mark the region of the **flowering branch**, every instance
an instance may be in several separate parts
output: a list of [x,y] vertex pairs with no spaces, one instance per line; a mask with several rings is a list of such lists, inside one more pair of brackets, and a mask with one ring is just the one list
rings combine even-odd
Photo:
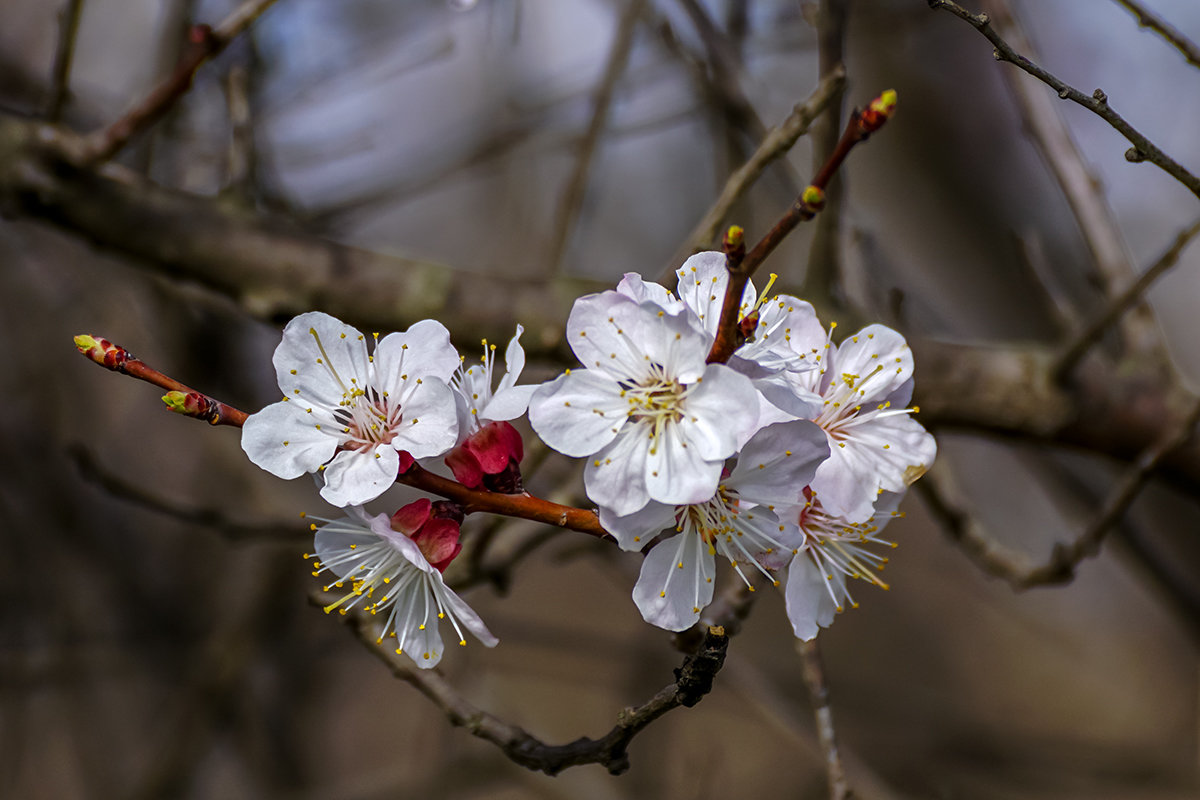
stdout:
[[190,89],[196,71],[206,62],[220,53],[240,34],[273,4],[276,0],[247,0],[214,29],[206,25],[194,25],[189,31],[189,46],[172,74],[155,88],[137,105],[108,127],[94,132],[85,138],[81,164],[93,165],[110,160],[137,134],[149,128],[169,110],[179,98]]
[[[746,285],[758,267],[800,222],[811,220],[824,206],[826,188],[852,149],[881,127],[893,114],[898,95],[892,90],[886,90],[864,110],[854,109],[834,150],[808,186],[751,250],[736,264],[730,264],[729,277],[716,338],[707,358],[708,363],[725,363],[740,344],[738,326],[739,309]],[[726,251],[741,244],[739,228],[734,241],[727,235]]]
[[1200,179],[1163,152],[1108,105],[1108,99],[1104,92],[1098,89],[1091,95],[1086,95],[1015,51],[992,27],[990,18],[985,14],[973,14],[951,0],[927,0],[931,10],[943,9],[970,24],[993,44],[995,58],[1012,64],[1054,89],[1062,99],[1070,100],[1088,109],[1107,122],[1133,145],[1125,154],[1126,160],[1136,163],[1146,161],[1154,164],[1177,180],[1196,196],[1200,198]]
[[106,368],[147,382],[166,390],[163,400],[170,410],[208,422],[213,425],[227,425],[241,427],[248,415],[244,412],[201,393],[171,378],[132,356],[126,349],[103,338],[83,334],[75,337],[75,344],[80,353]]
[[[358,639],[387,666],[394,676],[409,683],[441,709],[452,725],[466,728],[472,735],[495,744],[509,759],[526,768],[554,775],[570,767],[594,763],[600,764],[615,776],[629,769],[628,745],[636,735],[665,713],[680,706],[693,707],[711,690],[713,680],[723,665],[729,638],[720,627],[709,628],[700,649],[687,657],[676,672],[677,680],[662,689],[643,705],[622,711],[615,726],[599,740],[583,737],[562,745],[549,745],[519,728],[475,706],[463,697],[437,671],[415,669],[407,659],[394,653],[391,648],[378,643],[379,635],[372,616],[364,613],[345,614],[347,624]],[[326,599],[322,596],[313,599],[316,604],[326,606]]]

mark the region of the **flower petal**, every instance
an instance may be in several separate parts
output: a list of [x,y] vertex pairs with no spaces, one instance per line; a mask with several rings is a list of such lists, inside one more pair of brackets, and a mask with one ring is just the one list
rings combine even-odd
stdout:
[[[681,300],[696,314],[709,337],[715,337],[728,283],[728,272],[726,268],[726,256],[720,251],[707,251],[691,255],[677,271],[678,281],[676,291]],[[741,309],[743,313],[753,307],[756,297],[756,292],[752,284],[748,283],[742,298]]]
[[748,442],[739,455],[737,465],[726,482],[737,490],[740,497],[750,502],[768,505],[801,502],[803,487],[811,483],[818,467],[829,456],[829,445],[824,431],[812,421],[799,420],[791,422],[775,424],[761,430]]
[[442,323],[430,318],[415,323],[403,332],[389,334],[379,341],[374,354],[374,365],[377,388],[387,391],[392,395],[400,395],[402,382],[419,377],[429,377],[445,383],[449,381],[461,362],[458,353],[450,342],[449,332]]
[[785,601],[787,614],[796,636],[806,642],[816,637],[821,627],[828,627],[832,622],[836,613],[836,607],[820,569],[807,554],[802,552],[795,557],[789,567],[785,590]]
[[629,405],[621,396],[621,388],[614,380],[593,370],[582,369],[572,371],[540,386],[530,400],[529,417],[531,425],[542,440],[553,449],[572,457],[581,457],[596,453],[611,442],[625,423]]
[[344,450],[338,453],[323,471],[325,485],[319,493],[325,500],[335,506],[362,505],[378,497],[394,483],[398,472],[399,458],[397,451],[390,446],[382,445],[367,450],[359,451]]
[[584,469],[584,480],[585,490],[589,498],[600,507],[608,507],[615,515],[629,515],[643,508],[650,499],[645,482],[647,452],[650,444],[649,438],[636,431],[629,431],[620,436],[607,446],[587,459]]
[[622,516],[616,514],[607,506],[600,506],[599,511],[600,522],[604,529],[614,537],[622,549],[629,551],[640,551],[651,539],[666,528],[674,525],[676,520],[676,506],[650,501],[645,507],[631,514]]
[[682,424],[667,424],[647,452],[645,463],[645,481],[648,495],[653,500],[674,505],[683,505],[707,502],[717,490],[723,466],[723,459],[709,460],[704,458],[702,447],[691,445],[682,438],[686,432]]
[[363,334],[356,329],[327,314],[320,312],[307,312],[294,318],[285,326],[282,339],[272,356],[278,383],[284,396],[329,409],[336,408],[355,381],[359,387],[365,387],[369,374],[368,352]]
[[402,418],[390,443],[395,449],[408,451],[414,458],[426,458],[442,455],[456,444],[458,436],[458,420],[453,393],[447,384],[433,378],[415,383],[402,400]]
[[333,456],[339,442],[338,437],[315,426],[311,417],[301,405],[295,402],[277,402],[246,418],[242,429],[241,446],[252,463],[280,478],[291,479],[315,470]]
[[702,380],[690,393],[686,399],[686,416],[678,423],[683,441],[696,448],[700,457],[710,460],[722,460],[733,455],[758,429],[759,396],[750,379],[721,364],[711,364],[705,369]]
[[643,561],[639,577],[633,591],[633,599],[646,621],[661,628],[673,631],[686,630],[698,620],[702,611],[712,600],[715,569],[714,557],[698,535],[690,532],[672,537],[657,544]]

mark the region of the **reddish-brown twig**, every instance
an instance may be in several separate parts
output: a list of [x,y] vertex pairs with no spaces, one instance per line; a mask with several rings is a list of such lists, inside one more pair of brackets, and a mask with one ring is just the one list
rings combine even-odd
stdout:
[[84,355],[107,369],[137,378],[168,391],[163,400],[172,411],[207,421],[213,425],[227,425],[241,427],[247,417],[246,413],[192,389],[135,358],[124,348],[103,338],[84,334],[75,337],[76,348]]
[[204,25],[194,25],[189,31],[189,42],[184,54],[170,76],[151,91],[143,100],[106,128],[94,132],[86,137],[80,159],[83,164],[92,165],[110,160],[138,133],[148,128],[168,111],[180,97],[190,89],[195,73],[205,62],[219,54],[240,34],[273,4],[276,0],[247,0],[215,28]]
[[895,91],[889,90],[884,92],[865,109],[853,111],[834,150],[812,181],[778,220],[736,266],[730,264],[729,277],[716,338],[707,358],[708,363],[725,363],[739,344],[738,316],[744,289],[757,268],[797,225],[816,216],[824,205],[825,189],[852,149],[881,127],[893,113],[897,99]]
[[[504,494],[468,488],[457,481],[432,473],[415,464],[398,476],[397,482],[458,502],[468,512],[485,512],[526,519],[576,531],[601,538],[609,536],[600,524],[596,511],[563,505],[527,494]],[[75,344],[81,353],[107,369],[140,379],[167,390],[163,400],[172,411],[207,421],[214,425],[242,426],[248,414],[190,388],[133,357],[126,349],[103,338],[89,335],[75,336]]]

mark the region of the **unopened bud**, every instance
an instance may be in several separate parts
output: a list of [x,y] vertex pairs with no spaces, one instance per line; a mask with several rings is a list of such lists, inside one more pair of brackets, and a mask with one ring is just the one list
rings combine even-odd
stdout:
[[741,226],[733,225],[728,228],[725,234],[723,245],[726,251],[740,247],[744,245],[744,230]]
[[898,96],[895,90],[890,89],[883,92],[880,96],[873,100],[865,111],[861,112],[860,121],[864,134],[869,134],[879,129],[893,114],[898,101]]
[[162,398],[168,409],[176,413],[198,418],[209,418],[212,408],[212,400],[197,392],[186,392],[174,390],[165,394]]
[[808,208],[815,211],[821,210],[825,204],[825,192],[820,188],[814,185],[810,185],[804,189],[801,195],[801,202]]
[[74,342],[79,352],[99,364],[111,370],[119,370],[124,363],[130,358],[130,354],[123,348],[101,337],[96,337],[86,334],[74,336]]

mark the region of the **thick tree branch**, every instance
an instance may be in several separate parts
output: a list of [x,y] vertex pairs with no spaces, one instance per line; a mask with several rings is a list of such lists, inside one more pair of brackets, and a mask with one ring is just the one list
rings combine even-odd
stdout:
[[1071,100],[1096,114],[1128,140],[1134,146],[1124,154],[1128,161],[1135,162],[1149,161],[1177,180],[1196,196],[1200,198],[1200,179],[1162,151],[1109,106],[1107,96],[1099,89],[1090,95],[1084,94],[1018,53],[994,30],[986,14],[972,14],[952,0],[926,0],[932,9],[944,9],[973,26],[993,44],[995,58],[1011,63],[1054,89],[1062,99]]

